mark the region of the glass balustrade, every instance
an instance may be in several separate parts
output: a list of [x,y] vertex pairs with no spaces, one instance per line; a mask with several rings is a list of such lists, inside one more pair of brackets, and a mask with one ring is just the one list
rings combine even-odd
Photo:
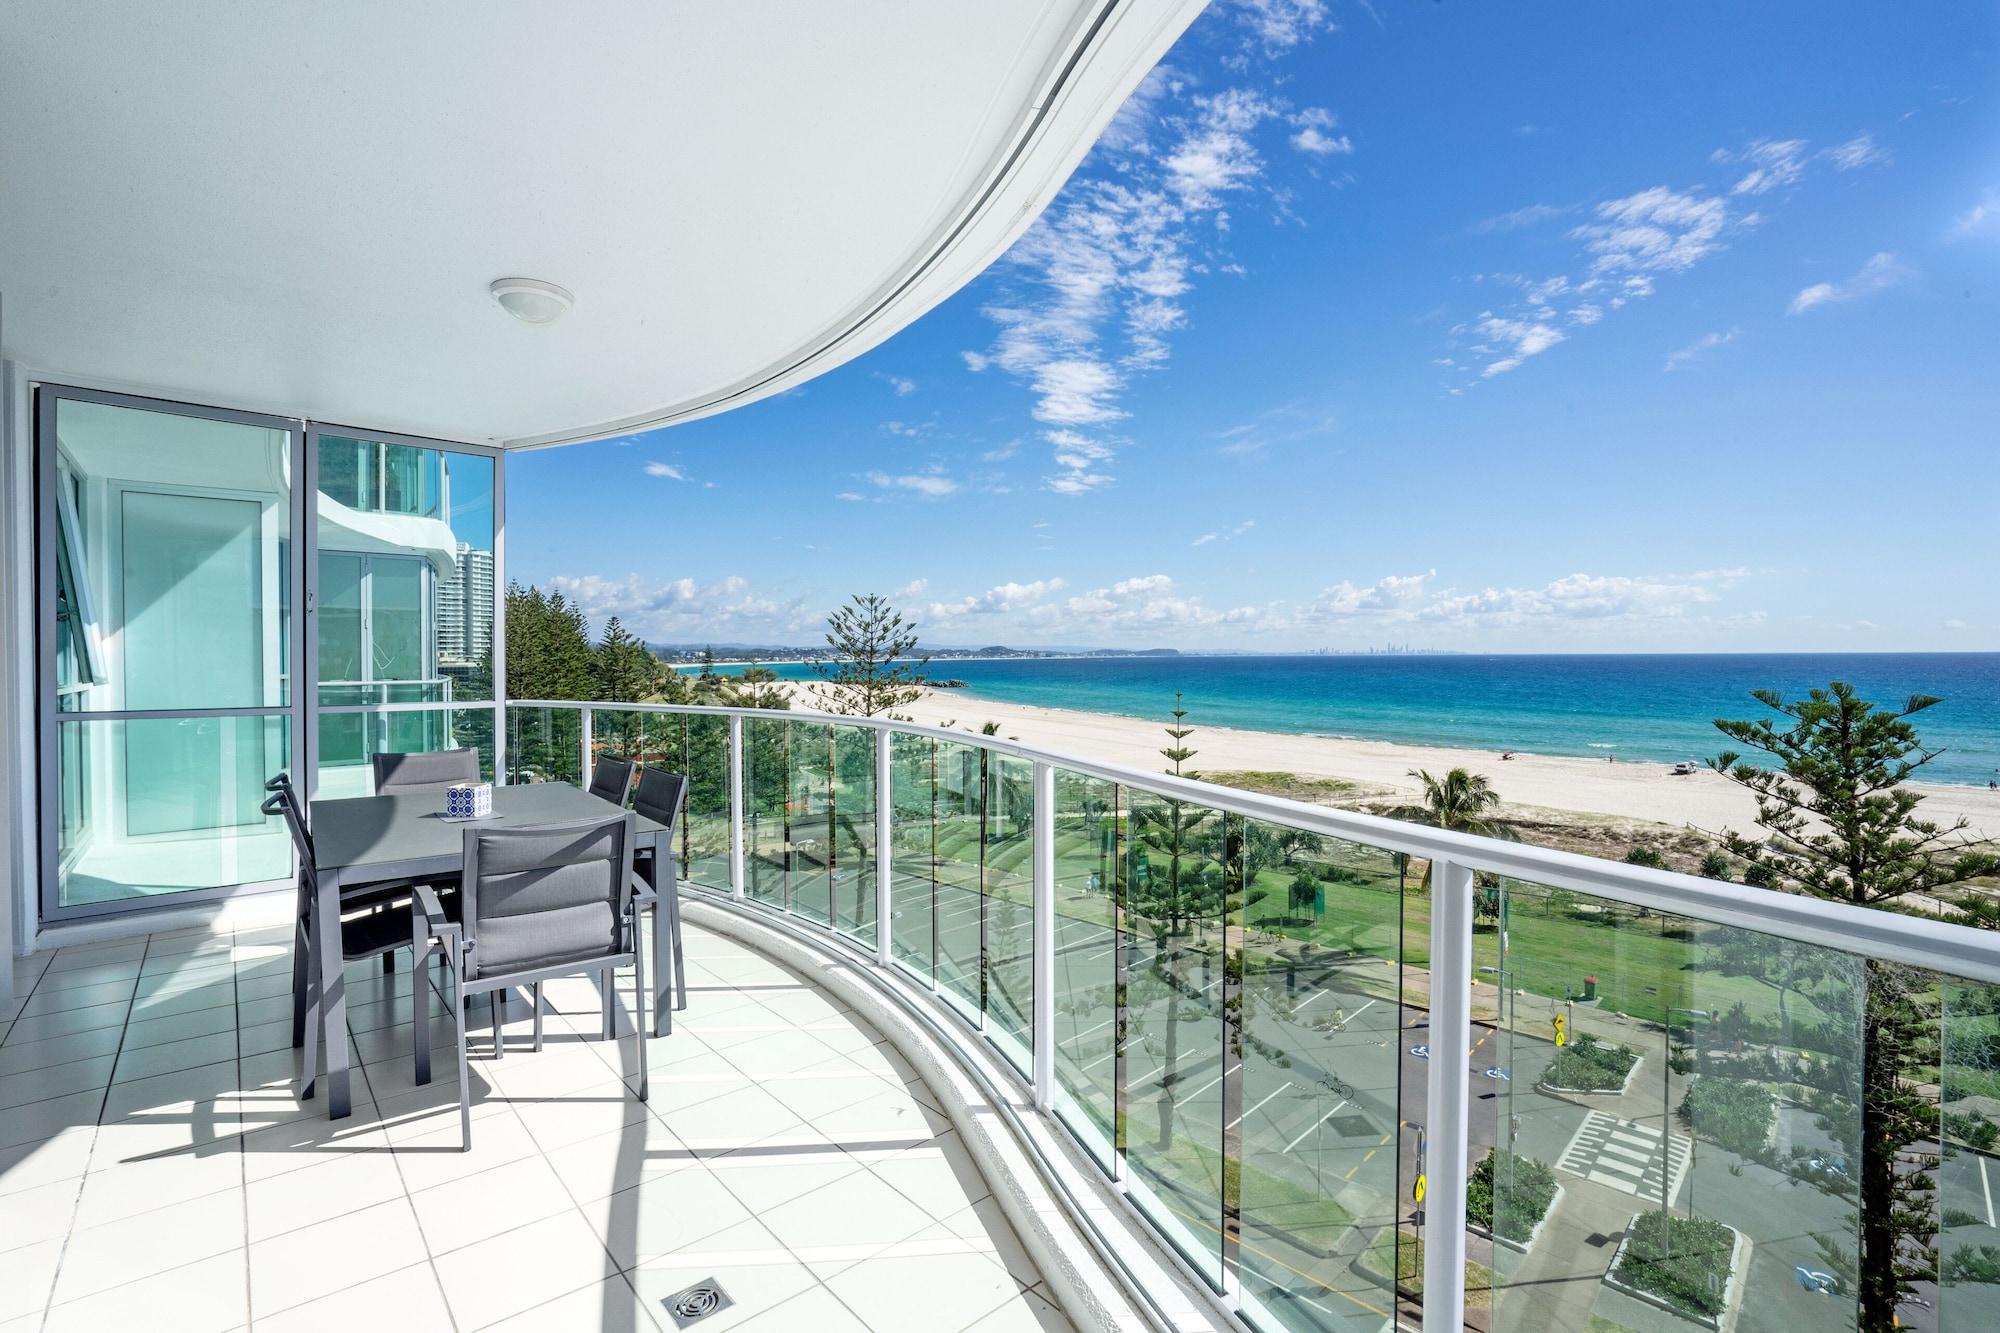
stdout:
[[[2000,1152],[2000,985],[1899,963],[1875,933],[1916,941],[1948,927],[1873,914],[1859,936],[1754,928],[1688,880],[1677,912],[1622,898],[1626,867],[1468,839],[1440,846],[1425,831],[1050,757],[969,736],[863,720],[740,712],[734,721],[722,711],[636,705],[590,709],[590,745],[689,773],[679,850],[693,885],[874,952],[881,929],[884,958],[1027,1083],[1049,1043],[1048,1109],[1157,1236],[1252,1327],[1289,1333],[1381,1330],[1422,1311],[1426,1279],[1462,1262],[1466,1320],[1493,1333],[1864,1328],[1859,1255],[1870,1241],[1862,1165],[1890,1113],[1902,1117],[1891,1175],[1910,1242],[1899,1326],[1952,1331],[2000,1328],[2000,1230],[1992,1197]],[[513,781],[578,780],[585,741],[582,706],[509,706],[506,768]],[[1465,1233],[1433,1235],[1439,1142],[1465,1141]],[[1470,920],[1470,967],[1463,977],[1433,971],[1434,932]],[[1467,1111],[1432,1124],[1431,1095],[1463,1077]],[[1432,1031],[1444,996],[1469,1004],[1468,1030]],[[1547,867],[1546,880],[1482,869],[1481,860]],[[1869,1069],[1869,1033],[1887,1037],[1891,1068]],[[1040,893],[1053,917],[1046,957],[1036,942]],[[1051,878],[1038,886],[1036,837],[1046,826]],[[1050,807],[1037,811],[1037,764],[1050,766]],[[2000,978],[2000,950],[1977,945],[1978,964]],[[1036,1012],[1038,968],[1047,967],[1048,1012]]]

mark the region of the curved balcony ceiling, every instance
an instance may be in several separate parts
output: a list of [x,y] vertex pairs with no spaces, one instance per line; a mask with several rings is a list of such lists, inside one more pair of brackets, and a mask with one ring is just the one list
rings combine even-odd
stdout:
[[[802,382],[881,342],[980,272],[1034,219],[1132,89],[1201,8],[1201,0],[1017,0],[665,5],[613,0],[577,7],[503,3],[74,3],[34,0],[0,9],[0,274],[7,354],[36,376],[418,434],[522,446],[606,436],[722,411]],[[539,328],[509,317],[487,291],[498,277],[545,279],[575,293],[574,309]]]

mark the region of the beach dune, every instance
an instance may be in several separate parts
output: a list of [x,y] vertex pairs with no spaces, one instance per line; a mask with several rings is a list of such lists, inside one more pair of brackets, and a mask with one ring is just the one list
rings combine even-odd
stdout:
[[[1457,766],[1487,775],[1507,805],[1647,822],[1717,834],[1729,829],[1753,833],[1755,806],[1748,792],[1707,769],[1677,777],[1666,762],[1621,762],[1519,753],[1504,762],[1496,751],[1433,747],[1200,726],[1192,717],[1197,732],[1186,743],[1199,752],[1188,766],[1203,772],[1262,770],[1342,779],[1410,794],[1418,788],[1407,772],[1424,768],[1436,774]],[[988,720],[1000,723],[1000,734],[1034,746],[1154,772],[1165,766],[1159,751],[1169,743],[1157,721],[996,702],[957,690],[931,691],[907,712],[918,723],[976,729]],[[2000,791],[1948,784],[1911,784],[1926,797],[1919,813],[1944,825],[1964,816],[1979,837],[2000,837]]]

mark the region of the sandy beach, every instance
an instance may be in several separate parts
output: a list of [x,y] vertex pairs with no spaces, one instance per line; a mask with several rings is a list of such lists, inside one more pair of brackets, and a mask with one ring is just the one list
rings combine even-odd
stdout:
[[[1527,814],[1559,812],[1717,832],[1727,829],[1752,832],[1755,809],[1750,796],[1721,776],[1704,770],[1676,777],[1663,762],[1603,762],[1581,758],[1518,754],[1506,762],[1494,751],[1413,746],[1374,741],[1291,735],[1202,726],[1198,717],[1189,718],[1197,731],[1187,743],[1199,752],[1189,766],[1204,772],[1263,770],[1342,779],[1400,793],[1417,790],[1407,771],[1420,768],[1436,773],[1461,766],[1486,775],[1509,806]],[[976,730],[988,720],[1000,723],[1000,734],[1034,745],[1156,772],[1162,768],[1163,718],[1155,721],[994,702],[962,690],[932,691],[908,712],[916,722]],[[1920,813],[1945,825],[1963,815],[1981,837],[2000,837],[2000,791],[1956,785],[1913,784],[1926,798]]]

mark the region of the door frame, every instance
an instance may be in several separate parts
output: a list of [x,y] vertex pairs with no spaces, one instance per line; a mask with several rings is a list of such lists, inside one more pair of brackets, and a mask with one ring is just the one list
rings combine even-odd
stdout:
[[[155,710],[58,710],[56,690],[56,573],[59,404],[81,402],[269,429],[285,433],[287,471],[294,480],[287,504],[295,552],[309,515],[302,486],[305,420],[44,382],[32,385],[34,496],[35,738],[38,779],[39,919],[44,924],[204,903],[285,886],[289,880],[261,881],[99,903],[63,905],[60,900],[60,725],[67,722],[253,717],[283,717],[294,767],[305,737],[305,692],[300,686],[305,658],[303,625],[294,621],[287,664],[291,685],[285,704],[264,707]],[[295,617],[303,604],[304,582],[299,560],[293,560],[286,574],[288,602]]]

